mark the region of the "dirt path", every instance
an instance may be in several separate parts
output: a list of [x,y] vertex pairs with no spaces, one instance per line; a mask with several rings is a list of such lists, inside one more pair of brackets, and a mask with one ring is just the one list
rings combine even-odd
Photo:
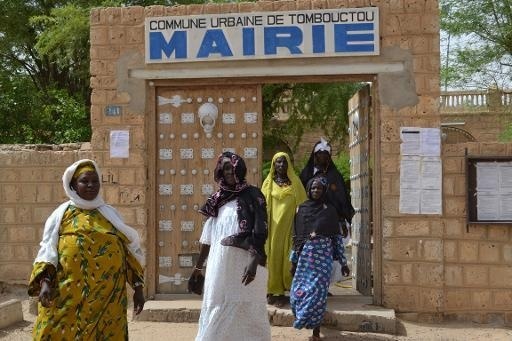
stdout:
[[[502,341],[512,340],[512,329],[499,326],[477,324],[468,322],[464,323],[424,324],[400,321],[403,335],[395,336],[383,334],[353,333],[322,328],[322,335],[324,340],[373,340],[380,341],[391,340],[404,341],[408,340],[457,341]],[[128,312],[130,340],[136,341],[157,340],[178,340],[183,341],[194,340],[197,330],[197,323],[177,323],[132,321],[131,312]],[[31,333],[35,315],[29,313],[29,300],[23,287],[0,293],[0,302],[13,298],[22,300],[24,317],[25,321],[21,322],[6,329],[0,330],[0,340],[27,341],[32,339]],[[272,327],[272,340],[307,340],[312,333],[308,330],[298,330],[286,327]]]

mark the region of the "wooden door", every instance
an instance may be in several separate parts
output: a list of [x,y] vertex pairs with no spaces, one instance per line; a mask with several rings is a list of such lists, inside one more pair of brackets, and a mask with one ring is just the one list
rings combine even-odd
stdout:
[[187,280],[195,265],[199,250],[199,240],[205,218],[197,211],[204,203],[208,196],[218,188],[212,177],[217,158],[223,151],[232,151],[243,157],[246,162],[248,171],[247,177],[248,183],[260,186],[262,145],[261,87],[257,85],[172,87],[157,87],[155,100],[156,114],[156,181],[156,259],[156,290],[157,294],[186,293]]
[[371,188],[370,149],[370,122],[369,118],[371,98],[370,95],[370,86],[367,85],[351,98],[349,102],[349,122],[350,142],[349,146],[350,152],[351,166],[350,170],[351,176],[351,196],[352,204],[355,210],[355,214],[352,220],[352,262],[353,284],[357,291],[364,295],[372,295],[372,227]]

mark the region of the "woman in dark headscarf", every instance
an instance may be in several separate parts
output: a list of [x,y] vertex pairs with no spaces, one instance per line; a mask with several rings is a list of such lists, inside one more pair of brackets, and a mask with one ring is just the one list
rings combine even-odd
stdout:
[[[317,176],[322,176],[326,178],[328,182],[327,196],[326,200],[336,209],[338,217],[342,227],[344,227],[345,220],[350,224],[355,211],[351,203],[350,197],[346,188],[342,174],[337,169],[331,157],[331,145],[322,138],[315,145],[305,168],[301,171],[300,178],[305,188],[309,180]],[[344,235],[347,233],[344,230]]]
[[326,302],[331,273],[334,259],[342,264],[342,273],[346,276],[350,273],[344,253],[344,248],[341,233],[336,219],[337,215],[335,208],[326,202],[327,180],[323,177],[315,177],[307,183],[306,191],[309,199],[300,205],[295,216],[294,226],[293,249],[290,257],[292,264],[292,272],[294,276],[290,293],[290,304],[295,318],[294,327],[298,329],[306,328],[313,329],[313,334],[310,340],[320,340],[320,328],[326,308]]
[[219,156],[213,178],[219,185],[220,189],[209,197],[199,212],[207,217],[200,240],[201,248],[199,257],[191,278],[196,278],[201,275],[206,258],[208,257],[208,264],[205,271],[204,294],[196,341],[217,340],[241,340],[268,341],[271,337],[266,302],[266,293],[268,276],[264,246],[267,235],[267,218],[265,198],[258,188],[250,185],[245,181],[246,169],[244,160],[234,153],[225,152]]

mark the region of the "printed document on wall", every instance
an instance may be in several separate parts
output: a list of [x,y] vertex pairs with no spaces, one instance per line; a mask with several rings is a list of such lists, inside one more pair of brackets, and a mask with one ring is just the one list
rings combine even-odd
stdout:
[[408,127],[401,129],[401,137],[402,141],[401,145],[400,176],[400,191],[399,212],[410,214],[442,214],[442,165],[440,157],[440,129],[434,128],[422,128]]
[[129,158],[129,130],[112,130],[110,133],[110,158]]
[[476,171],[477,184],[476,188],[477,194],[477,216],[479,220],[512,220],[512,162],[478,162],[476,165],[477,173]]

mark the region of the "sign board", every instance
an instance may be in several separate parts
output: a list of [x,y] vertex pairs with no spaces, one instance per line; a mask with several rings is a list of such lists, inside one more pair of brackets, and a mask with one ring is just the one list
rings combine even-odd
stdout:
[[466,156],[467,196],[468,209],[467,219],[469,224],[481,223],[484,224],[495,223],[512,224],[512,158],[507,156]]
[[279,12],[231,13],[209,15],[150,17],[145,19],[145,63],[164,63],[229,60],[242,60],[261,59],[375,55],[379,55],[379,12],[377,7],[366,7],[364,8],[351,8]]

